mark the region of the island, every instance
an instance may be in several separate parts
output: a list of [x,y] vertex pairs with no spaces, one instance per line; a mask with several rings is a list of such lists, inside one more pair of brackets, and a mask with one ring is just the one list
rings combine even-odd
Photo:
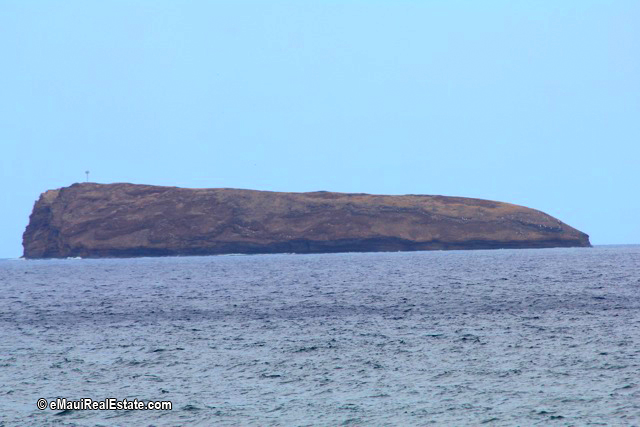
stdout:
[[590,247],[589,236],[540,211],[512,204],[480,199],[434,195],[379,195],[327,192],[323,191],[300,193],[221,188],[195,189],[123,183],[106,184],[78,183],[68,187],[47,191],[36,201],[23,237],[24,258],[80,258],[235,254],[361,252],[519,248]]

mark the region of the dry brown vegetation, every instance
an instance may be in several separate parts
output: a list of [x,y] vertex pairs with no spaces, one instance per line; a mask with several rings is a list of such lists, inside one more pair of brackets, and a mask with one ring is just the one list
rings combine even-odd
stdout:
[[128,184],[104,184],[84,183],[44,193],[35,205],[24,238],[25,256],[33,258],[79,256],[87,257],[238,253],[370,251],[573,246],[590,246],[587,235],[542,212],[516,205],[486,200],[455,197],[416,195],[395,196],[323,192],[301,193],[285,193],[232,189],[190,189]]

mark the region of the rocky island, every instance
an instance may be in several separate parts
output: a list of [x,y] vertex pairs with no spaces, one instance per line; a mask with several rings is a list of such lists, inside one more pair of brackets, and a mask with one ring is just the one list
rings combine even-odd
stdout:
[[326,192],[291,193],[233,189],[191,189],[122,183],[112,184],[81,183],[43,193],[35,205],[23,238],[24,258],[111,257],[186,255],[280,253],[304,253],[514,248],[589,247],[589,236],[542,212],[513,204],[470,198],[423,195],[379,195]]

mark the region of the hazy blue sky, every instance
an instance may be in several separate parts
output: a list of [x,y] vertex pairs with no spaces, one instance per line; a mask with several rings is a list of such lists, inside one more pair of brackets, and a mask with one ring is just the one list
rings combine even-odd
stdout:
[[466,196],[512,202],[542,210],[589,234],[595,244],[640,243],[640,2],[634,1],[260,1],[0,1],[0,203],[0,258],[22,255],[21,238],[34,202],[42,191],[82,181],[87,168],[95,182],[126,182],[194,187],[228,187],[286,191],[322,190],[395,194],[412,193]]

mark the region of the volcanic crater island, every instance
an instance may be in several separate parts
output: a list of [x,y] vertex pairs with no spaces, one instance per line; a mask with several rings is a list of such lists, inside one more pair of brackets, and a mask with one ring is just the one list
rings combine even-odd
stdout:
[[324,192],[291,193],[222,188],[216,189],[195,189],[122,183],[107,184],[77,183],[68,187],[46,191],[35,203],[23,240],[24,258],[111,257],[233,254],[359,252],[515,248],[590,247],[589,236],[542,212],[513,204],[479,199],[433,195],[379,195]]

